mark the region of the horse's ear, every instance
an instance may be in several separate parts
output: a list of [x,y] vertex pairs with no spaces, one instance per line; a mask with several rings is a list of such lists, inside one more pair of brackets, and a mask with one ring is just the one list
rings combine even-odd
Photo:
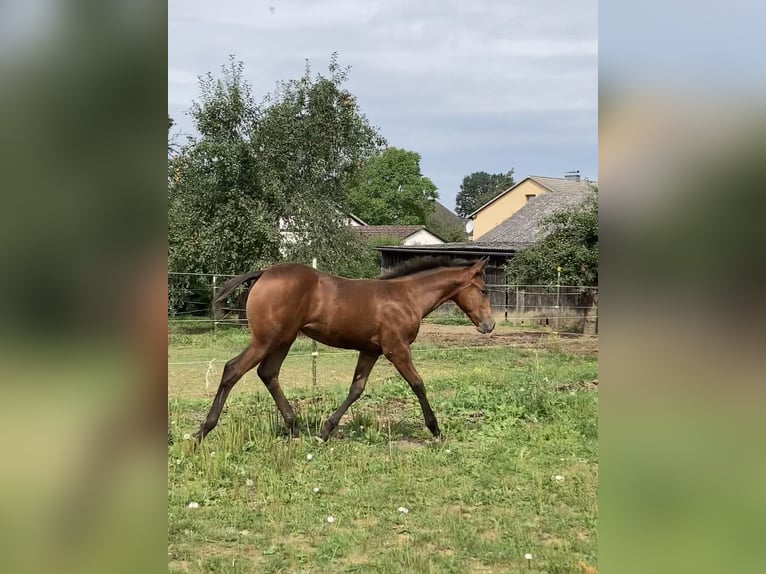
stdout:
[[481,273],[489,261],[489,257],[485,257],[476,262],[471,268],[471,271],[475,274]]

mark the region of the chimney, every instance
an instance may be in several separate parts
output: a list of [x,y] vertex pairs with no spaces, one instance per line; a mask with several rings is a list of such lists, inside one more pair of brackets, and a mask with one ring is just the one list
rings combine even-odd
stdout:
[[580,173],[579,169],[574,171],[566,172],[564,178],[567,180],[575,181],[576,182],[580,182]]

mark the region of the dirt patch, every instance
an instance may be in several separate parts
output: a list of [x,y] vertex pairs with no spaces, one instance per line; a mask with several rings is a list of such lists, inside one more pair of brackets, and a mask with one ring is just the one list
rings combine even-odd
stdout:
[[589,381],[579,381],[565,384],[555,387],[555,390],[561,392],[573,392],[592,391],[598,389],[598,379],[594,379]]
[[428,442],[424,441],[420,441],[416,439],[411,439],[406,438],[398,440],[392,441],[389,444],[400,449],[405,450],[412,450],[427,447]]
[[589,355],[598,355],[598,337],[594,336],[565,333],[556,333],[544,331],[522,331],[516,328],[498,326],[491,334],[479,334],[473,326],[451,325],[442,325],[423,323],[420,329],[417,342],[450,347],[512,347],[547,350],[556,350],[570,354]]
[[354,520],[353,523],[356,526],[362,528],[371,528],[376,527],[379,523],[379,519],[373,516],[371,517],[367,517]]

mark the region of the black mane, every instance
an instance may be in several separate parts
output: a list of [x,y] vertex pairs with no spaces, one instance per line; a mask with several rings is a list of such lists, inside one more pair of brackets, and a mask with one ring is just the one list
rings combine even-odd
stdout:
[[464,259],[458,259],[447,256],[425,256],[408,260],[392,269],[378,278],[383,279],[391,279],[411,275],[419,272],[444,267],[452,268],[457,267],[469,267],[477,262]]

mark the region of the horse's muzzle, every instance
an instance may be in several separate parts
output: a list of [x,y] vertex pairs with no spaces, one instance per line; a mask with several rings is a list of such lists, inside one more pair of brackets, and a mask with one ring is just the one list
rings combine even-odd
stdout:
[[493,331],[495,327],[495,322],[494,318],[490,318],[479,323],[477,329],[480,333],[485,334],[489,333]]

